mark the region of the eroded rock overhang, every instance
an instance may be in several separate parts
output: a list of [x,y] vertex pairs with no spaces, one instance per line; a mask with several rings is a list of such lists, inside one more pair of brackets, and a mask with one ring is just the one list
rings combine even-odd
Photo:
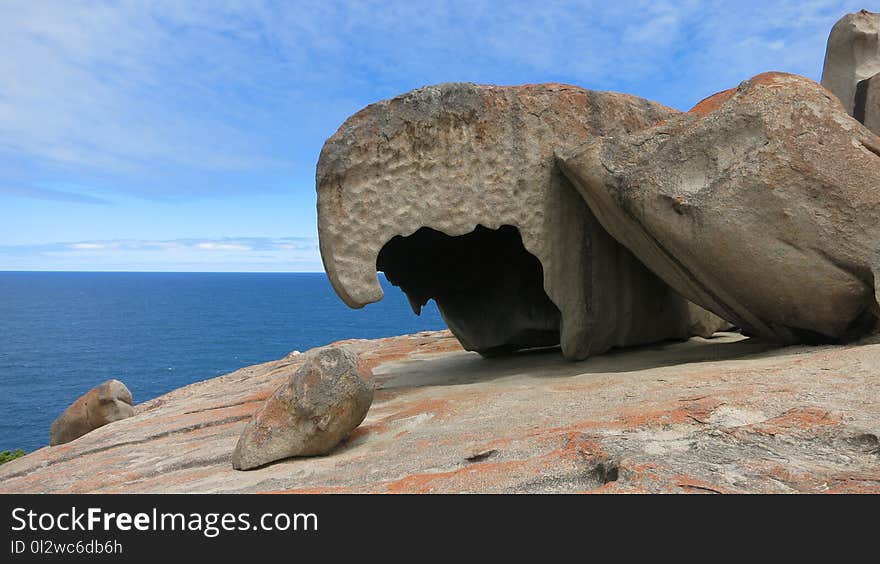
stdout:
[[[396,237],[409,237],[426,228],[449,237],[465,236],[480,228],[496,231],[507,226],[517,229],[524,250],[540,262],[545,294],[559,311],[559,341],[566,358],[581,358],[620,346],[688,336],[693,328],[693,307],[675,294],[606,233],[555,163],[554,152],[575,147],[597,136],[632,132],[674,115],[674,111],[652,102],[624,94],[597,92],[556,84],[503,87],[453,83],[424,88],[369,106],[348,119],[324,145],[317,167],[318,221],[321,253],[325,269],[337,293],[350,307],[360,307],[383,298],[377,275],[377,261],[383,248]],[[468,311],[455,312],[439,303],[451,328],[473,324]]]

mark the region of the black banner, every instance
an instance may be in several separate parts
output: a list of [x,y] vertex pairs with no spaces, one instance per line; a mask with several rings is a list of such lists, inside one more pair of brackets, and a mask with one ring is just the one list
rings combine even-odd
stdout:
[[[833,525],[826,516],[841,513],[870,514],[874,497],[738,496],[561,496],[539,495],[502,496],[492,495],[458,496],[258,495],[2,495],[3,562],[55,561],[122,562],[183,554],[226,560],[277,555],[325,555],[362,549],[365,557],[398,551],[415,542],[429,553],[459,553],[468,562],[474,548],[494,553],[542,543],[551,552],[561,548],[588,550],[586,545],[598,542],[628,551],[644,544],[653,534],[652,550],[672,549],[684,539],[734,537],[740,542],[757,542],[760,538],[778,539],[783,530],[797,526],[800,536],[818,525],[827,539]],[[848,523],[848,535],[858,535],[855,525]]]

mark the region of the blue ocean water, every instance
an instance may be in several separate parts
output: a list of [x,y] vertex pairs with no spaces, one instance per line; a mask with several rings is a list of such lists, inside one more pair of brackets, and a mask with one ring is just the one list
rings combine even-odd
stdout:
[[325,274],[160,273],[0,272],[0,450],[19,448],[30,451],[47,444],[50,424],[70,403],[92,387],[112,377],[124,381],[138,404],[186,384],[220,375],[248,365],[278,359],[293,350],[301,351],[341,339],[383,337],[446,327],[432,301],[419,318],[413,314],[403,293],[380,277],[386,298],[359,310],[351,310],[335,295]]

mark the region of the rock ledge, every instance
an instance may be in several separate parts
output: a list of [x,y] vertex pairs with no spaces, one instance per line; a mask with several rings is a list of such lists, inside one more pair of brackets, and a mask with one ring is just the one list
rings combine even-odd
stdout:
[[234,471],[229,457],[244,426],[265,399],[301,365],[304,355],[296,355],[188,386],[137,406],[136,415],[57,447],[44,448],[0,467],[0,492],[105,493],[164,492],[366,492],[401,493],[444,492],[666,492],[684,493],[773,492],[880,492],[880,377],[880,340],[856,346],[773,347],[733,334],[615,352],[578,363],[566,362],[557,352],[518,355],[489,362],[463,350],[448,332],[432,332],[372,341],[344,341],[359,355],[361,371],[370,374],[376,386],[374,403],[362,425],[328,457],[287,460],[248,472]]

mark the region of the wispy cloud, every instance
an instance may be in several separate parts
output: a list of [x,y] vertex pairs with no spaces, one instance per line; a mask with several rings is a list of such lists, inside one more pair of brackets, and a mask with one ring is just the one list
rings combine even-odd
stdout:
[[108,200],[90,195],[71,191],[34,187],[20,187],[0,186],[0,195],[18,197],[30,198],[68,202],[82,204],[99,204],[103,205],[111,203]]
[[[186,38],[187,33],[195,35],[194,22],[179,10],[163,11],[159,4],[101,2],[34,2],[26,0],[4,6],[0,49],[11,56],[0,58],[0,146],[7,151],[21,153],[67,165],[129,170],[153,162],[225,169],[265,163],[265,157],[248,150],[248,136],[221,112],[212,117],[208,112],[219,109],[224,93],[210,91],[222,81],[211,82],[211,73],[198,66],[198,57],[207,53],[197,47],[199,37]],[[205,35],[209,41],[227,31],[221,20],[208,21]],[[235,88],[239,81],[225,75],[228,87]]]
[[313,238],[271,238],[252,237],[246,238],[159,240],[123,240],[85,241],[36,245],[12,245],[0,246],[0,270],[135,270],[242,271],[305,271],[312,272],[321,270],[317,240]]
[[69,248],[76,250],[88,250],[99,249],[114,248],[104,243],[75,243],[70,245],[69,244]]
[[[118,260],[184,253],[217,262],[228,256],[254,262],[262,251],[274,258],[300,249],[263,249],[254,241],[204,240],[205,246],[168,241],[193,233],[224,234],[243,200],[258,214],[278,216],[271,204],[289,197],[289,220],[291,234],[314,233],[314,167],[322,144],[348,116],[369,103],[430,83],[460,81],[501,84],[564,82],[596,89],[629,92],[684,110],[706,96],[766,70],[783,70],[819,79],[828,32],[839,16],[863,8],[863,0],[617,0],[547,0],[538,5],[528,0],[451,0],[446,2],[307,0],[292,2],[265,0],[124,2],[72,0],[7,0],[0,9],[0,160],[0,236],[17,241],[65,240],[88,244],[99,238],[149,237],[137,248],[63,249],[63,253],[115,253]],[[200,210],[177,223],[199,228],[176,230],[171,222],[157,222],[152,233],[105,227],[96,204],[110,203],[113,223],[143,224],[143,199],[156,203],[204,203],[216,213]],[[20,222],[21,209],[46,214]]]
[[429,82],[460,80],[508,83],[563,79],[587,86],[632,90],[638,95],[670,90],[668,102],[698,100],[719,86],[710,71],[739,81],[768,66],[817,75],[829,26],[843,13],[857,9],[859,1],[843,0],[718,1],[548,1],[539,8],[527,1],[391,2],[266,2],[257,0],[219,3],[34,1],[22,0],[5,3],[0,31],[0,51],[12,55],[0,58],[0,151],[32,157],[60,165],[146,174],[157,165],[221,171],[300,165],[310,167],[322,140],[356,106]]
[[206,242],[202,243],[198,243],[194,248],[205,250],[234,251],[249,251],[253,249],[250,246],[237,243],[215,242]]

